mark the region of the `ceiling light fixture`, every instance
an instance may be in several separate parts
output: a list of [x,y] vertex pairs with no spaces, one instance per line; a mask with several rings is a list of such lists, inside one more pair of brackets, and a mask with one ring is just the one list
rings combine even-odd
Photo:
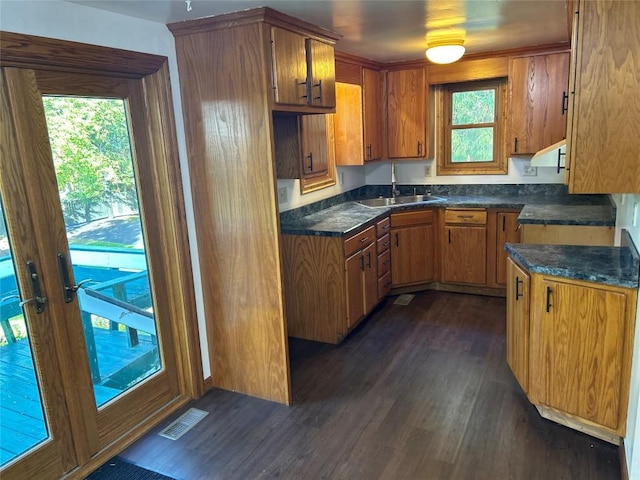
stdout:
[[447,41],[438,41],[429,43],[426,52],[426,56],[431,62],[439,64],[447,64],[452,63],[460,59],[465,52],[464,41],[462,40],[449,40]]

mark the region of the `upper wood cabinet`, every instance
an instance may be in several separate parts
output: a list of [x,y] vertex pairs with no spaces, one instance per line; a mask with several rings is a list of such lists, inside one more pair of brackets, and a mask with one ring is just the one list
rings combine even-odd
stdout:
[[331,109],[335,108],[335,70],[334,49],[332,44],[328,44],[279,27],[271,26],[273,88],[274,92],[274,110],[278,110],[280,105],[298,105]]
[[392,70],[387,72],[387,134],[388,158],[423,158],[427,156],[427,117],[428,87],[425,67],[405,70]]
[[556,54],[540,55],[512,58],[510,62],[509,75],[510,121],[510,153],[515,154],[533,154],[565,138],[566,130],[566,97],[568,90],[569,62],[569,53],[554,53]]
[[640,2],[630,1],[581,0],[576,2],[572,43],[569,108],[567,138],[566,180],[570,193],[640,193],[640,94],[640,29],[637,22],[640,17]]
[[368,161],[381,159],[383,155],[383,124],[382,101],[382,76],[379,71],[368,68],[362,68],[362,84],[363,108],[362,112],[363,122],[364,160]]
[[273,114],[274,146],[276,166],[276,176],[280,179],[300,179],[300,190],[304,193],[336,184],[333,132],[334,128],[332,115],[306,115],[298,116],[287,114]]
[[383,154],[383,139],[382,130],[383,126],[382,107],[382,78],[379,71],[358,66],[351,66],[350,72],[357,69],[359,75],[352,75],[349,82],[336,82],[336,108],[335,121],[336,161],[337,165],[363,165],[368,161],[381,159]]

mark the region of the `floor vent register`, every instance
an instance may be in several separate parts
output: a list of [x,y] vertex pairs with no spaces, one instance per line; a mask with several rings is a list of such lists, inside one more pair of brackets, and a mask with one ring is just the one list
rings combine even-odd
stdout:
[[209,412],[193,408],[191,408],[183,414],[177,419],[161,431],[159,435],[172,440],[176,440],[182,436],[204,418]]

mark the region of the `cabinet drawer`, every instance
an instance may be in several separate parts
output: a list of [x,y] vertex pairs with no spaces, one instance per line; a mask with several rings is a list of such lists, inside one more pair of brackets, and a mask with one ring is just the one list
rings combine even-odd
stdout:
[[376,239],[375,234],[375,226],[371,226],[365,230],[345,240],[344,244],[345,248],[345,255],[348,256],[366,246],[371,243]]
[[485,209],[466,209],[462,210],[454,209],[446,209],[445,214],[445,224],[465,224],[486,225],[487,219],[487,213]]
[[388,250],[389,250],[390,246],[390,234],[387,233],[387,234],[377,240],[377,254],[379,255]]
[[395,213],[391,215],[391,226],[394,227],[408,226],[412,225],[431,224],[433,221],[433,210],[429,209],[430,210],[418,210],[399,213]]
[[378,270],[378,277],[382,277],[385,274],[390,270],[391,260],[391,254],[390,250],[386,250],[386,251],[378,256],[378,262],[377,266]]
[[382,276],[378,280],[378,299],[380,299],[387,295],[390,291],[392,282],[391,281],[391,272],[388,272]]
[[384,219],[376,223],[376,233],[378,238],[382,237],[384,235],[389,232],[390,226],[390,219],[389,217],[385,217]]

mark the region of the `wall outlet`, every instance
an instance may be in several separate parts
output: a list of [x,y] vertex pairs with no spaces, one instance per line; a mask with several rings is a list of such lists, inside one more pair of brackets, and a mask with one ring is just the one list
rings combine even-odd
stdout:
[[427,165],[426,167],[425,165],[425,177],[430,177],[431,175],[431,166]]
[[537,176],[537,167],[531,166],[532,165],[527,165],[524,167],[523,176]]
[[634,203],[633,214],[632,225],[633,227],[637,227],[640,223],[640,202],[636,202]]
[[279,187],[278,190],[278,204],[287,203],[288,199],[287,191],[287,187]]

